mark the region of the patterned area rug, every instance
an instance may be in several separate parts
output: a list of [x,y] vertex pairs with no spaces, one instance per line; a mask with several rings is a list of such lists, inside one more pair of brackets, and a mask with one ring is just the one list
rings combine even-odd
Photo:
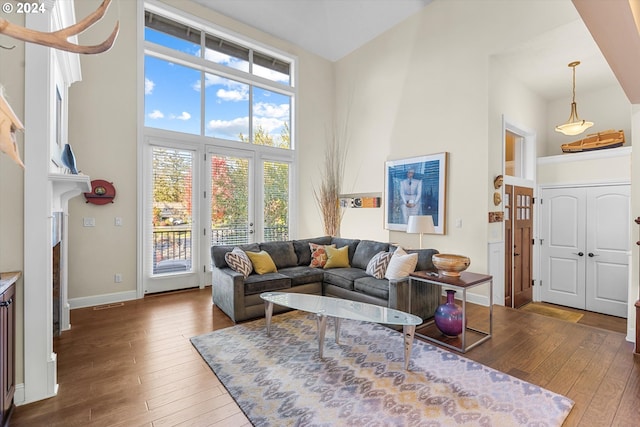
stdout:
[[575,403],[570,399],[418,340],[414,344],[409,372],[403,369],[403,338],[401,333],[377,324],[342,320],[340,344],[335,344],[333,328],[328,325],[323,361],[318,358],[315,315],[293,311],[273,316],[271,337],[266,336],[264,318],[191,338],[192,343],[212,369],[254,425],[263,426],[560,426]]

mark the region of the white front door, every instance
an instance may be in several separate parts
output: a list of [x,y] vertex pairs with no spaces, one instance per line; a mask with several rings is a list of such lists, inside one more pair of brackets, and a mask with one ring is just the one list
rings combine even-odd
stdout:
[[626,318],[629,269],[628,258],[631,227],[630,212],[630,189],[628,185],[610,186],[561,188],[546,189],[542,190],[542,219],[541,223],[542,253],[541,259],[542,279],[541,300],[548,302]]

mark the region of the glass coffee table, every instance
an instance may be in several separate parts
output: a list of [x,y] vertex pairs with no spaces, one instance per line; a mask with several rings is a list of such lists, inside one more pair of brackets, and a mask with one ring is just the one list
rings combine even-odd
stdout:
[[339,344],[340,328],[340,319],[346,319],[391,325],[403,326],[404,344],[404,369],[408,369],[416,326],[422,324],[422,319],[417,316],[397,310],[375,305],[331,297],[305,294],[277,292],[266,292],[259,295],[265,302],[265,312],[267,335],[270,336],[270,332],[273,304],[316,314],[318,331],[319,357],[322,358],[326,327],[327,317],[335,318],[335,341]]

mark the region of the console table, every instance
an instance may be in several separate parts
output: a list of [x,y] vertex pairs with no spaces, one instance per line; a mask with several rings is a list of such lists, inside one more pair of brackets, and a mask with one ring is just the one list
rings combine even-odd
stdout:
[[[418,271],[410,274],[410,286],[437,286],[460,291],[461,295],[461,306],[463,314],[462,324],[466,325],[459,337],[447,337],[438,330],[433,320],[426,323],[416,335],[451,349],[464,353],[468,350],[490,339],[492,334],[493,311],[492,306],[493,295],[492,276],[463,271],[459,277],[452,277],[428,271]],[[467,319],[467,290],[482,285],[489,285],[488,331],[468,326]],[[409,298],[409,306],[412,303]]]

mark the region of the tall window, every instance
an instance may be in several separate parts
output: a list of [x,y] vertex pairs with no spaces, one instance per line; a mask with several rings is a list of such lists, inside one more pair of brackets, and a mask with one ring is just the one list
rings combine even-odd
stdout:
[[[289,240],[292,215],[291,184],[295,166],[294,115],[292,109],[296,93],[294,74],[295,59],[285,54],[217,28],[213,24],[174,11],[166,10],[154,3],[145,5],[144,36],[144,153],[146,197],[144,207],[147,223],[144,236],[145,292],[169,290],[176,281],[171,279],[173,274],[200,276],[210,268],[210,245],[235,245],[256,241]],[[182,276],[179,283],[195,283]]]
[[228,140],[261,143],[258,135],[265,134],[275,141],[277,147],[291,149],[290,141],[283,142],[282,133],[291,126],[291,108],[293,93],[291,74],[292,68],[290,61],[231,41],[218,34],[167,18],[158,13],[147,10],[145,14],[145,126]]

